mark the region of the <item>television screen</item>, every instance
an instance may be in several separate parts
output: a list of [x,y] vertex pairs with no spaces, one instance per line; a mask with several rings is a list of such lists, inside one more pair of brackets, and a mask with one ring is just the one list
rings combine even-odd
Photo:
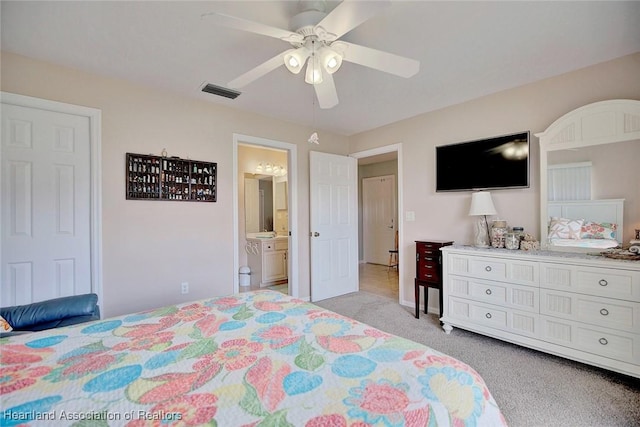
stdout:
[[465,191],[489,189],[520,188],[529,188],[529,131],[486,139],[436,147],[436,192],[453,191]]

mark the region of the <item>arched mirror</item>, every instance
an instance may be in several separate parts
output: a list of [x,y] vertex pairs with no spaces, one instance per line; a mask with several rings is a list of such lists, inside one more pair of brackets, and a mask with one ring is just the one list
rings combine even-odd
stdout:
[[[640,228],[640,137],[640,101],[619,99],[598,102],[581,107],[562,116],[543,132],[536,134],[540,141],[540,208],[541,244],[543,249],[583,252],[602,250],[612,246],[603,240],[612,240],[612,245],[622,245],[635,238],[636,230]],[[571,184],[572,179],[580,185]]]

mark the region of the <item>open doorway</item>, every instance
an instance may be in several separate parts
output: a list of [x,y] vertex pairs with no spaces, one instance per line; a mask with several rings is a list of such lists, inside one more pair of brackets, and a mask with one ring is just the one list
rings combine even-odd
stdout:
[[288,143],[243,135],[234,135],[234,269],[237,273],[234,277],[234,291],[238,292],[261,289],[272,289],[294,296],[298,296],[298,261],[297,210],[289,208],[297,206],[297,167],[292,159],[296,159],[296,145]]
[[401,143],[360,152],[350,155],[358,159],[358,183],[359,249],[359,267],[360,289],[402,302],[404,297],[401,287],[403,274],[402,261],[402,223],[399,209],[402,205]]

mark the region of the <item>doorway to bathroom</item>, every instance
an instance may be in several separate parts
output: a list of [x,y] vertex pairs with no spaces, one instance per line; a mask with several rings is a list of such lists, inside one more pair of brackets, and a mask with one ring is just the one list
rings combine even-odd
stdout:
[[234,292],[241,292],[262,289],[271,289],[294,296],[298,296],[297,236],[295,230],[297,223],[297,210],[289,208],[296,206],[296,166],[292,159],[296,158],[296,146],[288,143],[243,135],[234,135],[234,267],[237,274],[234,281]]

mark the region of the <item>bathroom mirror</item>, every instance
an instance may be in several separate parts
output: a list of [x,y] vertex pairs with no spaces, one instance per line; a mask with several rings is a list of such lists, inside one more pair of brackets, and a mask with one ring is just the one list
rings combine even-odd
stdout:
[[274,196],[275,204],[275,209],[279,211],[283,210],[287,210],[287,181],[275,181],[275,192]]
[[245,199],[245,225],[246,233],[253,233],[274,231],[274,206],[273,177],[264,175],[250,174],[246,173],[244,181]]

